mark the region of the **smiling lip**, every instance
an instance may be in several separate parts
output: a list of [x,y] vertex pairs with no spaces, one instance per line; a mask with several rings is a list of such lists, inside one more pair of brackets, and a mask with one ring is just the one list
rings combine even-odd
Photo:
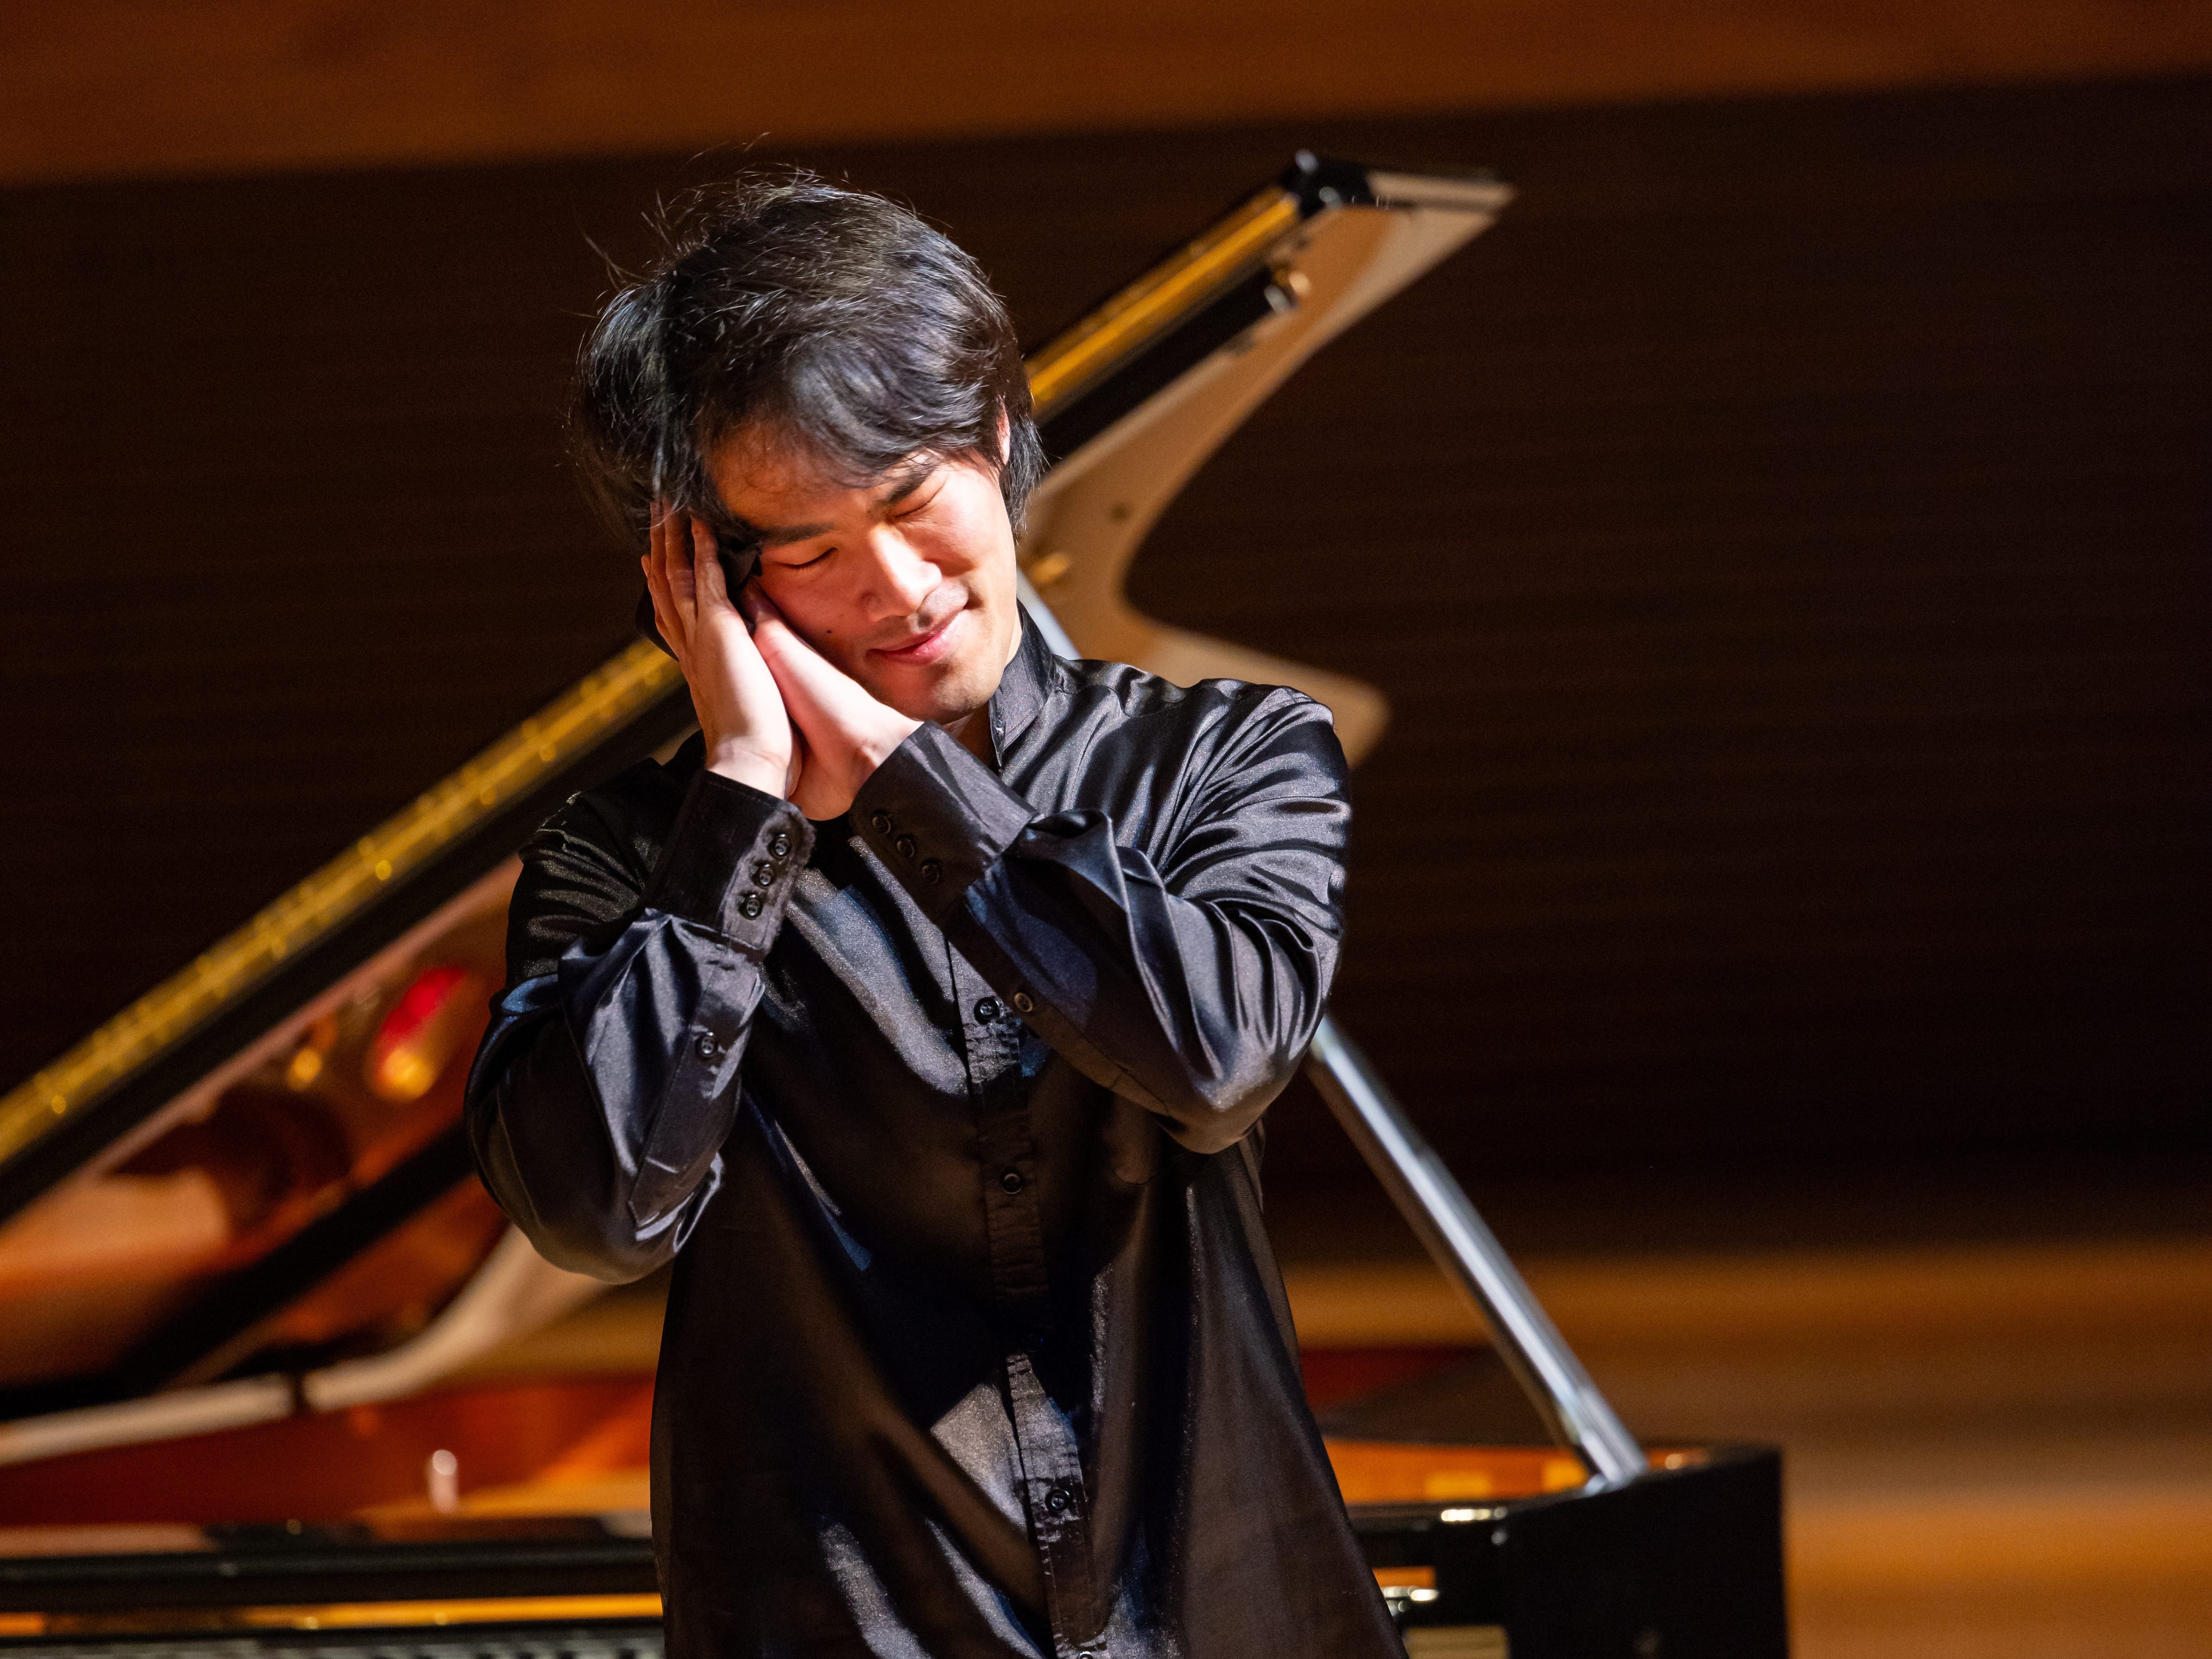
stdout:
[[951,649],[953,628],[965,611],[957,611],[929,633],[916,636],[896,647],[871,648],[870,654],[888,663],[906,665],[928,665],[942,659]]

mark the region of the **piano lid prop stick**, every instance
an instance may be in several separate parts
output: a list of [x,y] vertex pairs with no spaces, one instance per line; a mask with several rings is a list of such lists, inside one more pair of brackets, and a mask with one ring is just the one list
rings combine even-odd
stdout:
[[1608,1484],[1626,1482],[1649,1467],[1644,1454],[1556,1329],[1459,1183],[1422,1137],[1361,1052],[1325,1015],[1308,1053],[1308,1070],[1330,1109],[1439,1267],[1481,1313],[1500,1353],[1559,1443],[1573,1450],[1594,1477]]

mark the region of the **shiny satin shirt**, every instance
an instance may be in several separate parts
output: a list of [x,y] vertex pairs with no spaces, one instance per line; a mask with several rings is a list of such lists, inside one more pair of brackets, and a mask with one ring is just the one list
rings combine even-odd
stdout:
[[1258,1124],[1316,1030],[1336,959],[1347,812],[1345,763],[1325,708],[1297,692],[1219,680],[1185,690],[1124,665],[1061,661],[1029,627],[988,709],[995,765],[927,724],[877,770],[845,818],[811,825],[786,803],[703,770],[700,742],[571,800],[529,843],[510,915],[510,975],[469,1084],[469,1125],[484,1179],[507,1213],[556,1263],[615,1280],[675,1262],[654,1401],[653,1516],[672,1656],[1353,1659],[1402,1653],[1350,1528],[1302,1391],[1286,1308],[1260,1216]]

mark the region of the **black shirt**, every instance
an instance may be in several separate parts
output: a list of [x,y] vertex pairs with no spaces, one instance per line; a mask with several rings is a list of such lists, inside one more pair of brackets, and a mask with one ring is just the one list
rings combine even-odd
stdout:
[[1347,808],[1344,763],[1325,708],[1297,692],[1219,680],[1186,690],[1122,665],[1063,662],[1030,627],[988,708],[995,768],[927,724],[875,772],[846,818],[811,826],[787,804],[704,770],[700,743],[573,799],[530,842],[510,915],[510,975],[469,1084],[469,1124],[485,1180],[508,1214],[555,1262],[616,1280],[676,1261],[655,1400],[653,1500],[671,1653],[683,1659],[762,1655],[1350,1659],[1401,1652],[1351,1532],[1302,1390],[1286,1307],[1260,1218],[1258,1118],[1297,1065],[1322,1013],[1337,952]]

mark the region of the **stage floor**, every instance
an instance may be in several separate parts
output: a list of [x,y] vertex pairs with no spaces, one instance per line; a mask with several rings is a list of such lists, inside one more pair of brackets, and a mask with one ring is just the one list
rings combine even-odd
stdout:
[[[1785,1248],[1769,1242],[1644,1252],[1523,1255],[1525,1275],[1610,1399],[1646,1443],[1763,1440],[1784,1448],[1791,1600],[1797,1659],[2200,1659],[2212,1652],[2212,1238],[2079,1231],[2073,1237],[1975,1241],[1935,1237]],[[1356,1405],[1329,1400],[1324,1418],[1426,1416],[1455,1389],[1477,1413],[1502,1408],[1497,1376],[1451,1349],[1480,1336],[1440,1275],[1379,1223],[1363,1237],[1339,1214],[1325,1239],[1285,1238],[1285,1271],[1311,1373],[1328,1385],[1397,1355],[1401,1379]]]

